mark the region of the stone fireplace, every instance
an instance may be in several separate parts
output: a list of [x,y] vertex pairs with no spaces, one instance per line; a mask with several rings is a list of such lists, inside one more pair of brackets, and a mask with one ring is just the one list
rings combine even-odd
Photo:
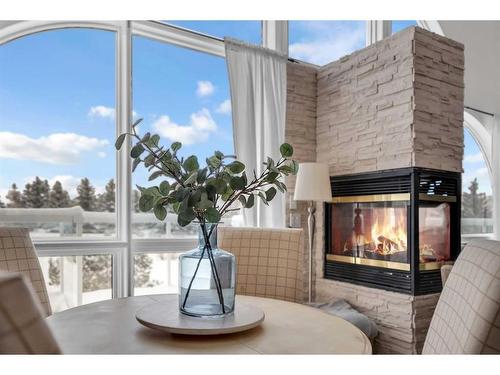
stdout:
[[[295,156],[299,162],[318,161],[329,165],[332,178],[332,203],[316,205],[317,213],[314,255],[314,300],[319,302],[342,298],[376,322],[380,332],[374,343],[374,353],[418,353],[421,349],[441,288],[438,267],[444,262],[453,260],[459,252],[460,178],[463,154],[464,45],[414,26],[322,67],[293,63],[288,64],[287,107],[285,137],[295,148]],[[376,178],[388,173],[403,174],[409,184],[405,191],[373,189],[368,193],[359,185],[340,192],[344,180],[359,181],[361,177]],[[365,269],[382,271],[373,281],[359,275]],[[299,203],[303,229],[307,230],[305,205]],[[344,218],[337,233],[331,226],[336,216]],[[294,178],[287,180],[288,189],[293,194]],[[420,236],[420,221],[427,236]],[[385,181],[392,182],[401,177],[392,176]],[[396,281],[391,277],[396,275],[404,277]],[[384,195],[370,199],[365,196]],[[441,192],[445,184],[448,191]],[[427,178],[429,185],[422,184]]]

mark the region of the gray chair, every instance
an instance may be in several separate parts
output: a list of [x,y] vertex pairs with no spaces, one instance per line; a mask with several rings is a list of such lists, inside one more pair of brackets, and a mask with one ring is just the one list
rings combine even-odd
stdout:
[[28,229],[22,228],[0,228],[0,271],[20,272],[26,276],[31,283],[43,307],[46,316],[51,315],[52,312],[43,275],[38,258],[30,237]]
[[487,240],[476,240],[470,242],[462,251],[451,270],[445,283],[428,331],[423,350],[423,354],[467,354],[500,353],[500,242]]
[[31,284],[23,274],[10,272],[0,271],[0,354],[56,354],[60,353],[59,347],[48,326],[44,318],[45,312],[39,301]]

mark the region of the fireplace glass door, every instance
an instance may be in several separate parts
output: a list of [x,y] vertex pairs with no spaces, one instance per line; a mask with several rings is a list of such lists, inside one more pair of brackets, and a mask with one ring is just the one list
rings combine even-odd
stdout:
[[419,204],[419,243],[420,269],[430,269],[438,267],[443,262],[450,261],[451,257],[450,250],[450,203],[434,203],[421,201]]
[[332,260],[382,267],[409,270],[408,234],[409,206],[409,201],[378,201],[376,202],[364,202],[332,203],[331,208],[331,224],[330,253],[327,257]]

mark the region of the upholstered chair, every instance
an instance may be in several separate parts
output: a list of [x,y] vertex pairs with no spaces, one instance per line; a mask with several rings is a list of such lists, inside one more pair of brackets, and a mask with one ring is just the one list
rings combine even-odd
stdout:
[[462,251],[449,274],[437,305],[428,331],[423,350],[423,354],[467,354],[500,353],[500,241],[476,240],[470,242]]
[[46,316],[51,315],[51,308],[44,279],[38,258],[29,234],[28,230],[24,228],[0,228],[0,271],[20,272],[27,276],[33,287],[43,307]]
[[307,268],[304,256],[304,242],[302,229],[241,228],[235,227],[219,227],[218,238],[219,247],[234,254],[236,258],[237,268],[236,293],[238,294],[272,298],[295,302],[304,302],[307,292]]
[[26,276],[20,273],[16,273],[0,271],[0,354],[56,354],[60,353],[60,349],[49,328],[45,320],[45,311],[39,301],[31,284]]

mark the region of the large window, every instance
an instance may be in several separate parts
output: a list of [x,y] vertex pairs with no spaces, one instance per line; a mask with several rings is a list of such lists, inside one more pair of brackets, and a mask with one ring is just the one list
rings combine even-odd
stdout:
[[318,65],[324,65],[336,60],[355,51],[365,47],[366,33],[366,21],[289,21],[289,57]]
[[[196,155],[202,164],[216,150],[233,155],[233,143],[230,100],[226,64],[223,58],[135,36],[133,40],[133,96],[136,115],[144,119],[138,130],[143,134],[147,132],[159,134],[164,145],[168,146],[176,140],[184,145],[180,151],[180,156]],[[197,234],[195,225],[183,229],[177,223],[177,216],[170,211],[165,222],[159,222],[152,213],[137,213],[137,205],[134,201],[135,212],[132,217],[134,237],[145,238],[174,238],[193,237]],[[138,185],[146,187],[158,184],[158,179],[152,182],[148,181],[149,173],[141,164],[133,174],[133,189]],[[134,190],[134,200],[139,196],[138,191]]]
[[0,171],[0,199],[7,208],[0,217],[0,225],[20,225],[31,228],[32,238],[111,237],[115,236],[115,153],[113,146],[115,135],[115,33],[101,30],[83,29],[63,29],[30,35],[0,46]]
[[488,168],[481,150],[473,137],[469,131],[465,128],[464,137],[464,142],[465,146],[463,168],[464,170],[462,184],[462,220],[461,224],[462,238],[466,241],[472,238],[483,237],[489,237],[493,232],[493,205],[492,188]]

